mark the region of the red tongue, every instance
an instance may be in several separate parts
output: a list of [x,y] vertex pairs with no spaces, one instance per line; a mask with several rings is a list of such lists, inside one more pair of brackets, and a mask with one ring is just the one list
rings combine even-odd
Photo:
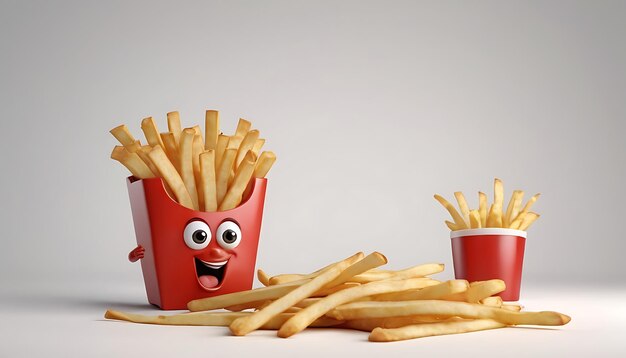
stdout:
[[217,278],[215,276],[209,275],[203,275],[199,277],[199,281],[202,286],[206,288],[213,288],[217,286],[219,282]]

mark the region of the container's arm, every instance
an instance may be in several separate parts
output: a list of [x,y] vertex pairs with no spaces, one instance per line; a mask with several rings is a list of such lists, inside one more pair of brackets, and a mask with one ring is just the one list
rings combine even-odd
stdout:
[[145,249],[140,245],[139,245],[129,253],[128,258],[130,262],[135,262],[143,258],[145,253]]

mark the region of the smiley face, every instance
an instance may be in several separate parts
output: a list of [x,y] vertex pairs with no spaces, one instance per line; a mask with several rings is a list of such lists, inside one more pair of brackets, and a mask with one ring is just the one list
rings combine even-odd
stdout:
[[201,288],[207,291],[215,291],[220,289],[228,274],[229,261],[237,255],[237,248],[243,239],[241,229],[237,223],[233,220],[225,220],[218,226],[214,235],[208,224],[200,219],[194,219],[185,226],[183,233],[183,240],[185,245],[190,249],[194,251],[193,260],[197,281]]

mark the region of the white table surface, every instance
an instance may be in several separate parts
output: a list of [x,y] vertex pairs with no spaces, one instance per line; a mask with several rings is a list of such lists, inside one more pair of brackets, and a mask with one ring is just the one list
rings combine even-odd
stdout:
[[397,356],[486,357],[490,356],[507,357],[525,356],[570,357],[626,356],[626,287],[577,285],[563,286],[525,284],[522,302],[526,310],[557,310],[573,317],[569,325],[555,328],[509,328],[448,336],[432,337],[393,343],[375,343],[367,341],[367,333],[336,329],[310,329],[288,339],[277,338],[274,331],[256,331],[245,337],[232,337],[226,327],[192,327],[144,325],[104,320],[103,314],[107,307],[131,312],[156,314],[160,311],[146,304],[143,288],[109,285],[105,294],[101,286],[74,288],[14,288],[10,291],[5,288],[0,301],[1,357],[107,357],[148,356],[152,357],[213,356],[262,357],[279,356],[298,357],[369,356],[384,357]]

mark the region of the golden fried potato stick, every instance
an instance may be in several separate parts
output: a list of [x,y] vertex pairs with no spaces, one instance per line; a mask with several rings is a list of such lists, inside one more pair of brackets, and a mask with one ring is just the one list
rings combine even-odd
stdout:
[[362,259],[354,263],[345,270],[336,278],[325,286],[327,288],[331,288],[341,284],[349,280],[353,277],[360,274],[377,267],[384,265],[388,262],[387,258],[382,254],[378,252],[373,252]]
[[170,133],[172,133],[174,137],[177,148],[180,144],[180,138],[182,130],[182,126],[181,125],[179,112],[175,111],[167,113],[167,115],[168,129]]
[[110,133],[125,147],[131,146],[136,141],[135,139],[128,129],[126,125],[122,124],[110,130]]
[[[247,334],[260,327],[267,322],[273,317],[283,312],[300,301],[310,296],[340,275],[346,268],[350,266],[349,258],[334,265],[308,282],[303,284],[292,291],[274,301],[263,309],[255,312],[249,316],[236,319],[229,327],[232,333],[239,336]],[[277,286],[269,286],[270,288]]]
[[263,287],[246,291],[243,291],[216,296],[202,299],[193,300],[188,303],[188,309],[193,312],[200,311],[205,311],[223,308],[252,302],[270,300],[276,299],[284,295],[305,283],[311,280],[301,280],[278,285]]
[[354,276],[349,280],[353,282],[364,283],[381,280],[397,280],[422,277],[438,273],[444,271],[444,264],[432,263],[428,264],[417,265],[403,270],[386,272],[368,272]]
[[537,200],[540,195],[540,193],[538,193],[531,197],[523,209],[513,221],[510,226],[510,228],[517,229],[520,227],[524,219],[524,218],[530,210],[533,205]]
[[193,167],[193,143],[195,132],[193,129],[188,128],[183,130],[181,135],[179,155],[180,155],[180,173],[183,181],[192,201],[193,209],[195,210],[199,210],[199,203]]
[[432,323],[425,323],[412,325],[396,328],[376,328],[369,334],[369,341],[376,342],[388,342],[433,336],[471,332],[505,327],[505,324],[489,319],[478,319],[476,320],[463,320],[450,322]]
[[258,162],[255,168],[254,175],[255,178],[264,178],[267,174],[276,160],[276,156],[273,152],[269,151],[264,151],[259,158]]
[[524,217],[524,218],[522,222],[519,227],[519,231],[520,230],[526,231],[534,221],[536,221],[540,216],[539,214],[532,212],[528,212]]
[[179,172],[181,171],[180,162],[179,146],[176,141],[174,134],[170,132],[165,132],[160,134],[164,146],[163,148],[168,158]]
[[239,312],[248,309],[255,309],[255,310],[263,307],[270,303],[273,300],[260,300],[262,301],[257,301],[240,304],[224,307],[226,310]]
[[518,190],[519,194],[517,199],[514,204],[513,208],[509,217],[509,226],[510,228],[513,222],[518,216],[523,207],[521,207],[523,200],[525,192],[521,190]]
[[503,227],[507,228],[510,227],[511,221],[513,220],[512,215],[515,207],[519,207],[524,192],[519,190],[515,190],[512,194],[512,196],[510,200],[505,214],[503,217]]
[[265,143],[265,139],[260,138],[258,139],[257,139],[252,149],[253,153],[258,156],[261,149]]
[[480,215],[481,221],[481,227],[486,227],[487,219],[487,209],[488,205],[487,200],[487,196],[484,192],[480,192],[478,193],[479,197],[479,208],[478,210]]
[[237,169],[234,180],[228,190],[220,204],[218,210],[220,211],[224,211],[232,209],[238,206],[241,202],[243,193],[251,178],[253,173],[256,160],[256,156],[249,150],[241,164]]
[[132,174],[134,176],[139,179],[142,179],[155,177],[155,175],[150,169],[136,153],[131,153],[122,146],[115,146],[111,154],[111,158],[119,162],[127,168]]
[[228,144],[230,137],[226,135],[220,134],[218,137],[215,156],[216,171],[219,169],[221,162],[222,159]]
[[161,138],[155,122],[152,117],[147,117],[142,120],[141,124],[141,128],[148,142],[152,147],[159,146],[165,148]]
[[469,288],[464,292],[448,296],[443,298],[444,300],[457,301],[462,301],[472,303],[477,303],[486,298],[492,296],[505,290],[506,286],[504,281],[499,279],[490,280],[471,283]]
[[200,164],[200,156],[204,151],[204,145],[201,136],[196,134],[193,138],[192,145],[192,165],[195,182],[197,191],[199,210],[204,210],[205,205],[204,192],[202,187],[202,182]]
[[463,193],[459,191],[460,192],[455,192],[454,195],[456,199],[460,209],[462,217],[463,217],[465,225],[470,228],[470,211],[465,197]]
[[435,193],[434,198],[449,212],[453,219],[455,224],[462,229],[466,229],[469,228],[465,224],[464,220],[462,217],[452,205],[445,199],[441,196]]
[[189,193],[186,188],[184,183],[181,177],[167,157],[161,146],[154,146],[148,155],[156,167],[157,167],[160,174],[163,179],[167,184],[180,204],[190,209],[194,208],[193,202]]
[[464,292],[469,289],[469,283],[465,280],[451,280],[434,285],[425,287],[420,287],[416,290],[409,290],[405,292],[378,295],[371,297],[371,300],[378,301],[397,301],[420,300],[429,300],[436,299]]
[[457,225],[454,223],[447,220],[446,219],[445,223],[448,228],[452,231],[454,231],[461,230],[462,228],[461,226]]
[[270,277],[261,269],[258,269],[257,272],[257,278],[259,281],[259,282],[265,286],[269,286],[269,281]]
[[470,227],[473,228],[480,228],[482,227],[481,218],[478,210],[471,210],[470,213],[469,218],[470,216]]
[[487,219],[487,227],[496,227],[498,228],[503,227],[502,214],[504,195],[502,181],[496,177],[494,180],[494,203],[491,205]]
[[[199,326],[228,326],[237,318],[250,316],[253,312],[204,312],[168,315],[149,316],[145,315],[127,313],[110,310],[105,313],[105,318],[145,324],[172,325]],[[279,328],[290,318],[295,314],[292,313],[284,313],[274,317],[259,328],[266,330],[275,330]],[[331,327],[344,323],[327,317],[322,317],[311,324],[312,327]]]
[[373,282],[355,287],[346,289],[323,298],[321,300],[297,313],[284,324],[278,332],[278,336],[282,338],[286,338],[303,330],[314,321],[329,311],[340,305],[372,295],[404,291],[417,288],[422,284],[418,279],[407,279],[409,280],[387,281],[381,281]]
[[556,312],[549,311],[535,312],[518,312],[471,303],[436,300],[415,300],[413,301],[379,301],[355,302],[340,306],[331,311],[326,315],[339,320],[347,320],[365,318],[387,317],[419,315],[435,315],[443,317],[451,317],[455,316],[472,319],[492,319],[508,325],[565,325],[572,319],[566,315]]
[[224,153],[221,163],[216,174],[217,201],[218,207],[226,195],[228,188],[228,183],[232,166],[236,156],[237,150],[235,149],[227,149]]
[[324,297],[335,293],[346,289],[356,287],[361,285],[360,283],[350,282],[344,282],[344,283],[330,287],[325,287],[317,291],[310,296],[311,298],[315,298]]
[[[271,285],[280,284],[293,281],[305,279],[310,279],[316,277],[316,276],[334,266],[337,263],[332,263],[309,274],[283,274],[274,276],[270,278],[269,283]],[[351,257],[351,265],[359,261],[364,259],[364,253],[360,252]]]
[[358,319],[346,321],[340,325],[340,328],[345,328],[363,331],[370,332],[376,328],[396,328],[416,324],[438,322],[443,322],[460,319],[456,318],[441,319],[433,316],[423,315],[418,316],[389,317],[379,318]]
[[204,205],[202,209],[207,212],[213,212],[217,211],[217,200],[216,179],[215,166],[214,162],[215,158],[215,150],[208,150],[208,151],[201,153],[199,158],[200,172],[200,193],[204,200]]
[[501,308],[503,304],[503,301],[501,297],[497,296],[492,296],[494,297],[488,297],[481,300],[480,301],[481,304],[492,307],[496,307]]
[[219,134],[219,112],[215,110],[207,110],[205,116],[205,144],[204,148],[207,150],[213,150],[217,149],[218,138]]
[[[235,166],[238,167],[243,160],[249,150],[251,152],[254,145],[260,134],[259,130],[250,130],[243,139],[238,149],[237,160],[236,158]],[[255,156],[256,158],[256,153]]]
[[251,127],[251,122],[248,121],[244,119],[240,118],[238,122],[238,124],[234,136],[243,139],[250,129]]
[[505,309],[513,311],[521,311],[522,307],[523,306],[511,304],[504,304],[500,307],[503,309]]
[[154,177],[158,176],[158,169],[154,165],[150,159],[147,154],[151,148],[148,146],[145,147],[149,148],[145,151],[144,151],[139,140],[135,140],[131,145],[124,146],[127,151],[131,153],[136,153],[140,158],[148,167],[154,175]]

